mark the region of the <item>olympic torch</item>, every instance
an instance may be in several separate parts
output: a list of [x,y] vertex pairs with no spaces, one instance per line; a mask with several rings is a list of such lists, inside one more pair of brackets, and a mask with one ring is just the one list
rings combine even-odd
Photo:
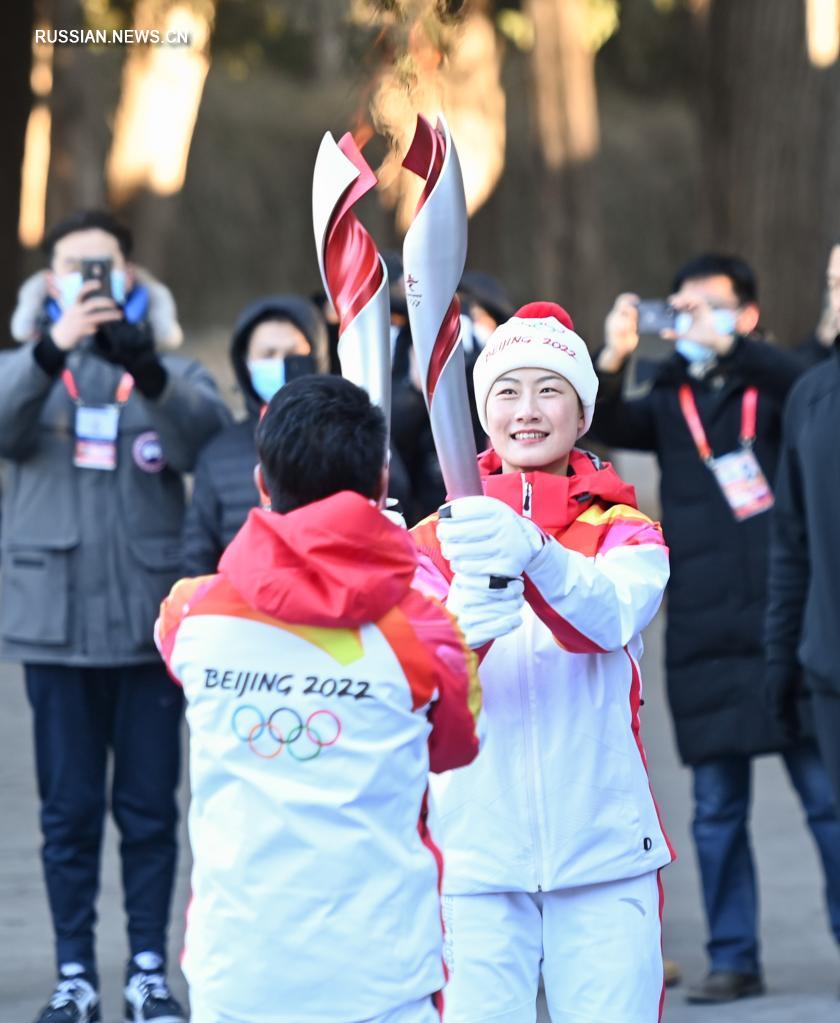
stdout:
[[456,293],[466,260],[467,240],[467,210],[460,166],[446,120],[440,115],[434,128],[423,116],[418,116],[415,136],[402,165],[426,181],[413,221],[405,236],[403,252],[404,274],[409,321],[436,448],[448,499],[483,494],[469,406],[460,321],[460,303]]
[[313,223],[320,271],[325,290],[339,318],[338,354],[343,376],[365,389],[373,402],[383,410],[390,431],[391,379],[390,326],[390,306],[387,269],[372,238],[353,212],[353,206],[378,183],[351,135],[347,132],[337,144],[329,131],[322,140],[315,163],[312,196]]

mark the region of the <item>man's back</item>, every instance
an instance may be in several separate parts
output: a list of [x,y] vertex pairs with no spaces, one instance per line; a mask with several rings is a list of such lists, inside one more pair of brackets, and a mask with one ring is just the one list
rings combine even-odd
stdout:
[[[191,735],[191,838],[195,861],[184,967],[191,985],[213,1009],[252,1023],[275,1019],[280,1005],[287,1020],[359,1020],[439,990],[443,984],[438,886],[440,860],[424,823],[428,768],[443,770],[469,762],[477,751],[473,713],[479,708],[476,681],[458,634],[444,610],[411,588],[416,564],[412,541],[360,495],[343,492],[284,516],[255,510],[221,562],[219,575],[180,582],[163,608],[157,637],[171,672],[184,685]],[[264,968],[269,949],[273,969]]]

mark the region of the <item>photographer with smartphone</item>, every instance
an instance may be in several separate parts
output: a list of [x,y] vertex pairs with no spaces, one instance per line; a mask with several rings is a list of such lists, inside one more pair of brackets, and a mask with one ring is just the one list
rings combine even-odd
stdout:
[[712,254],[694,258],[677,273],[668,302],[673,316],[661,336],[675,346],[671,356],[657,366],[645,393],[631,399],[622,394],[627,361],[639,344],[637,295],[619,295],[605,323],[605,345],[597,359],[600,389],[592,434],[607,445],[657,454],[664,532],[671,554],[665,669],[680,758],[693,769],[695,810],[693,828],[709,931],[710,975],[687,994],[690,1002],[717,1003],[764,992],[758,936],[756,880],[748,833],[752,756],[779,752],[802,803],[822,860],[831,928],[840,942],[840,830],[828,777],[812,739],[789,740],[788,732],[767,710],[764,695],[764,611],[767,591],[768,525],[780,445],[783,403],[800,370],[796,359],[757,337],[759,309],[755,273],[742,259]]
[[[41,1023],[89,1023],[100,1018],[94,939],[95,907],[106,805],[110,805],[121,836],[122,872],[130,954],[125,985],[125,1019],[179,1021],[184,1014],[165,983],[166,934],[175,869],[181,695],[171,684],[154,645],[153,628],[159,602],[178,576],[184,503],[183,474],[193,468],[199,449],[229,418],[212,378],[198,363],[169,354],[182,340],[170,291],[130,263],[131,235],[108,212],[82,211],[57,224],[43,244],[50,266],[23,285],[11,328],[19,349],[0,354],[0,454],[7,462],[4,491],[0,625],[3,658],[23,662],[28,699],[32,707],[43,842],[42,859],[56,942],[58,985],[38,1018]],[[112,782],[105,794],[112,754]]]

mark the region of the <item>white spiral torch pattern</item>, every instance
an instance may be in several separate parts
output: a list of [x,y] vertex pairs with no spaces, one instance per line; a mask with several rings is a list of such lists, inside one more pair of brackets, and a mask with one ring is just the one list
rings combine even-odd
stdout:
[[339,317],[339,336],[338,353],[343,376],[365,389],[373,402],[383,410],[390,431],[391,383],[390,308],[387,270],[373,240],[352,211],[352,207],[378,183],[349,132],[337,144],[330,133],[326,133],[321,143],[314,168],[312,200],[314,232],[320,271],[325,290]]
[[467,209],[460,166],[447,123],[441,114],[435,127],[419,115],[413,142],[402,165],[427,180],[418,207],[404,241],[403,256],[409,322],[430,415],[433,437],[449,499],[482,493],[470,413],[463,350],[460,334],[460,305],[456,292],[463,272],[467,247]]

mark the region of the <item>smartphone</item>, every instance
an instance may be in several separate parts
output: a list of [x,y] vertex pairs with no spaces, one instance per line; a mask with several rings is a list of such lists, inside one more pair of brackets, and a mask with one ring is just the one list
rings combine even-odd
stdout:
[[96,280],[100,286],[98,290],[91,294],[100,297],[112,298],[111,281],[112,260],[108,257],[81,259],[81,270],[83,281]]
[[664,299],[641,300],[638,304],[638,334],[658,335],[664,330],[672,330],[675,322],[676,310]]
[[285,382],[287,383],[302,376],[310,375],[316,373],[317,369],[314,357],[311,355],[292,355],[285,357]]

